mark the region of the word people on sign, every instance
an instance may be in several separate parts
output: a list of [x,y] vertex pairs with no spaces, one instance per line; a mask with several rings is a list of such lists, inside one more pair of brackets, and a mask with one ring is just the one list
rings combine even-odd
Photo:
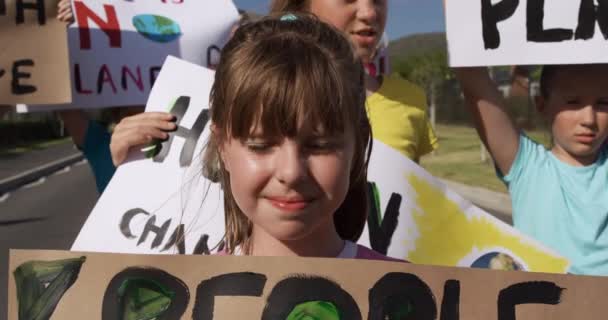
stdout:
[[[527,40],[531,42],[558,42],[575,39],[578,40],[587,40],[594,37],[596,24],[598,24],[603,35],[604,39],[608,40],[608,1],[604,0],[580,0],[580,8],[578,14],[578,25],[575,29],[569,28],[557,28],[545,29],[544,25],[545,7],[545,0],[527,0],[526,14]],[[482,0],[482,14],[483,36],[486,49],[497,49],[500,45],[500,33],[498,29],[498,23],[508,19],[513,16],[520,3],[520,0],[503,0],[498,2],[490,0]]]
[[[140,264],[136,267],[129,266],[118,271],[106,271],[95,278],[96,285],[105,287],[103,297],[87,297],[90,306],[92,300],[101,298],[101,320],[140,318],[145,314],[150,318],[163,319],[179,319],[185,316],[194,293],[191,319],[213,320],[217,318],[216,298],[233,298],[232,307],[238,304],[240,298],[257,298],[265,305],[259,319],[293,319],[294,315],[306,310],[315,314],[321,319],[377,320],[390,319],[425,319],[460,320],[462,300],[467,300],[470,305],[476,299],[461,299],[461,287],[467,283],[463,276],[466,272],[463,268],[459,277],[442,277],[442,285],[435,283],[435,292],[420,273],[426,267],[419,267],[419,272],[391,271],[387,269],[405,269],[402,263],[386,263],[370,264],[374,275],[365,277],[368,294],[363,295],[347,290],[344,281],[332,279],[331,275],[312,271],[287,275],[276,282],[272,281],[271,263],[261,264],[255,268],[240,272],[221,271],[222,263],[227,266],[228,262],[213,257],[198,261],[203,266],[213,263],[215,271],[196,278],[188,277],[188,283],[164,268]],[[65,297],[65,293],[81,282],[86,275],[81,275],[83,264],[92,264],[86,269],[101,268],[101,257],[81,256],[73,258],[48,261],[34,260],[25,261],[16,267],[13,272],[15,287],[19,313],[18,319],[30,319],[38,306],[46,319],[50,318],[63,299],[73,304],[75,295],[69,298]],[[517,281],[502,282],[495,298],[495,307],[499,320],[516,320],[516,306],[528,304],[555,306],[560,304],[566,289],[549,280],[536,280],[528,278]],[[439,285],[443,290],[439,304],[437,299]],[[343,265],[354,266],[361,261],[353,260]],[[361,311],[366,305],[368,310],[366,315]],[[120,259],[109,254],[108,259]],[[331,273],[339,269],[336,264]],[[181,272],[186,273],[185,267]]]
[[355,320],[412,319],[429,320],[492,319],[505,320],[528,319],[601,319],[605,308],[600,298],[608,294],[608,278],[595,277],[437,267],[404,263],[358,259],[323,259],[296,257],[210,256],[108,254],[34,250],[11,250],[9,262],[9,319],[68,319],[74,318],[101,319],[267,319],[342,319]]

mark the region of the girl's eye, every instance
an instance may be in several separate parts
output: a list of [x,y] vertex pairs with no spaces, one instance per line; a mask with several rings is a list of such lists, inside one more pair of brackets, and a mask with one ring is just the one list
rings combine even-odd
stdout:
[[322,152],[328,152],[334,150],[340,146],[335,142],[330,140],[322,139],[318,139],[320,140],[315,140],[310,142],[307,146],[307,148],[313,151]]
[[249,140],[245,142],[245,145],[250,151],[258,153],[269,151],[273,144],[267,141],[257,140]]

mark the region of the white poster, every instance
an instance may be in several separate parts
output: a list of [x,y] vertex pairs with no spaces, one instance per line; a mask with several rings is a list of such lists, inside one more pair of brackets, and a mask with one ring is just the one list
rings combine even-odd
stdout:
[[[121,165],[85,224],[71,250],[130,253],[208,253],[218,249],[224,233],[223,200],[220,187],[201,176],[201,153],[208,136],[208,98],[213,79],[211,71],[169,56],[148,101],[147,111],[172,110],[180,127],[153,158],[145,160],[138,150],[125,165]],[[370,212],[367,225],[359,242],[389,256],[424,264],[554,272],[565,272],[570,263],[457,195],[415,163],[379,141],[375,141],[368,175]]]
[[146,111],[170,111],[181,114],[176,122],[180,128],[162,148],[161,152],[153,159],[145,159],[140,150],[134,150],[125,164],[120,166],[83,227],[71,250],[130,253],[207,253],[218,245],[223,236],[224,223],[222,194],[218,184],[213,184],[201,176],[201,152],[209,134],[207,110],[210,89],[214,80],[213,71],[169,56],[151,93],[146,107]]
[[70,26],[68,31],[72,85],[73,106],[79,108],[94,108],[114,106],[145,105],[151,88],[166,57],[172,55],[205,67],[212,67],[218,62],[220,51],[228,39],[232,28],[238,20],[238,12],[231,0],[196,1],[158,1],[90,0],[74,0],[73,7],[76,23]]
[[534,0],[487,0],[465,1],[445,0],[447,34],[450,57],[450,65],[454,67],[504,65],[553,64],[608,63],[608,2],[592,0],[562,0],[556,1]]

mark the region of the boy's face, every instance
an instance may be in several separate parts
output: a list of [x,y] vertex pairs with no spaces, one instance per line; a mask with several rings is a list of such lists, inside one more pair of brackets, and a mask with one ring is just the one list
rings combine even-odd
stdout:
[[332,25],[346,34],[346,35],[354,47],[358,56],[365,62],[369,62],[373,59],[384,31],[387,17],[387,5],[388,0],[310,0],[309,5],[309,11],[317,16],[323,21]]
[[591,67],[587,66],[573,66],[558,70],[550,81],[549,97],[540,100],[539,109],[550,121],[555,145],[554,150],[557,154],[574,160],[573,164],[587,165],[594,162],[601,147],[608,137],[608,65]]

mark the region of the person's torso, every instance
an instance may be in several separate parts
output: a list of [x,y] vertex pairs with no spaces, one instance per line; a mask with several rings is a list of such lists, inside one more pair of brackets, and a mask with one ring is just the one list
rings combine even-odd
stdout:
[[606,224],[608,223],[608,167],[605,150],[594,165],[586,167],[574,167],[564,164],[548,151],[538,145],[537,157],[530,166],[526,168],[516,185],[509,185],[514,211],[514,223],[515,227],[530,235],[570,259],[572,264],[570,272],[580,274],[608,275],[608,233]]

